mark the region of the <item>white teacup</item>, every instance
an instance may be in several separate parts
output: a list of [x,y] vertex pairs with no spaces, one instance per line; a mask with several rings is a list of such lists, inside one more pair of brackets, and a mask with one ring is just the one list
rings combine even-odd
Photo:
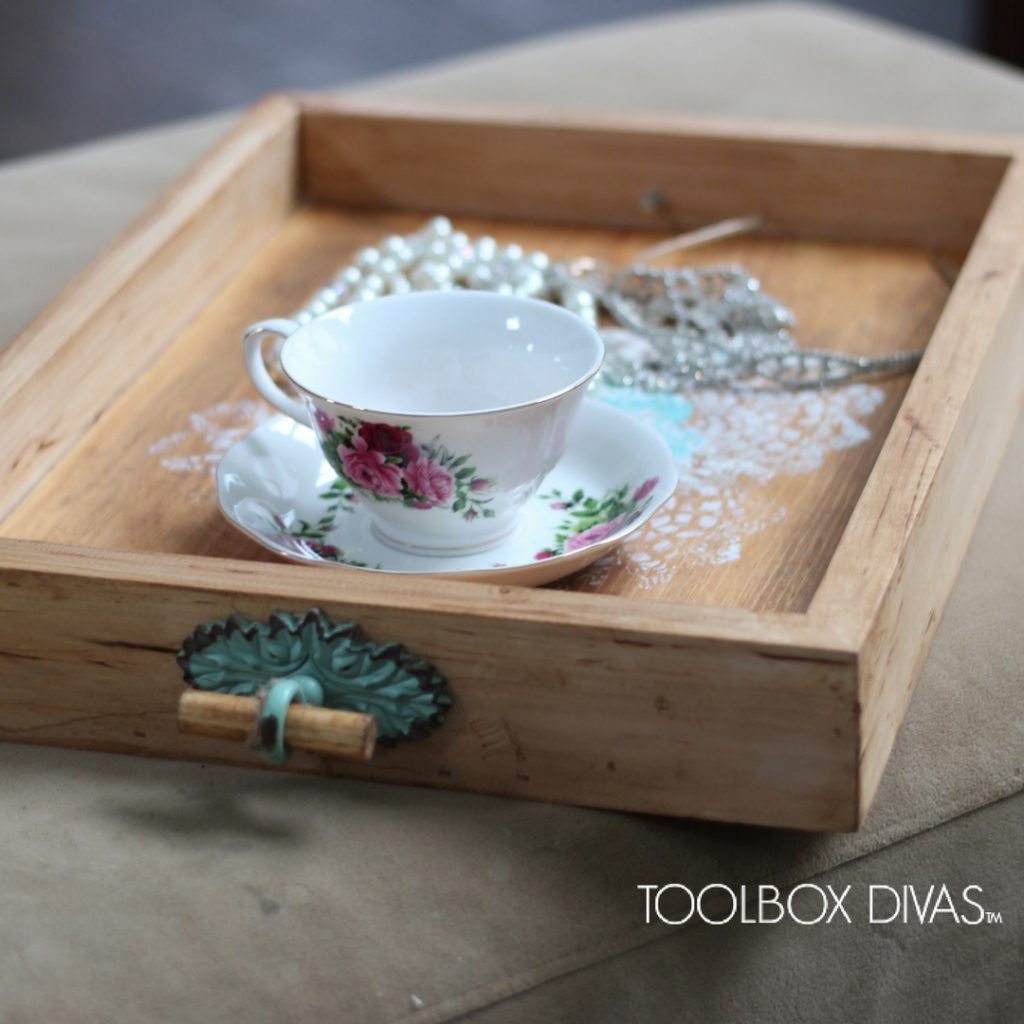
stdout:
[[[446,291],[386,297],[336,309],[304,325],[278,319],[253,324],[244,334],[246,367],[263,398],[297,421],[312,424],[328,463],[366,500],[377,536],[396,547],[433,554],[462,554],[494,546],[514,529],[522,507],[564,453],[570,424],[604,356],[599,333],[577,316],[548,302],[478,291]],[[260,344],[266,334],[282,335],[281,368],[300,394],[301,402],[282,391],[267,373]]]

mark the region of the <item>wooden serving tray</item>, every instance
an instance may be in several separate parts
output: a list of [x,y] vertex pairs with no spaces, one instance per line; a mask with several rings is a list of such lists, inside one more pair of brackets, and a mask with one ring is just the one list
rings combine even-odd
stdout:
[[[871,803],[931,637],[1020,404],[1024,367],[1019,340],[1024,227],[1024,169],[1017,140],[556,115],[414,111],[307,97],[273,97],[256,107],[227,138],[61,295],[0,357],[0,739],[251,765],[262,763],[246,746],[178,733],[175,709],[184,684],[174,655],[195,626],[238,612],[256,618],[320,606],[334,622],[356,621],[374,641],[398,641],[439,668],[456,700],[445,725],[427,740],[382,751],[365,766],[300,754],[290,765],[301,770],[668,814],[817,829],[855,829]],[[264,414],[242,368],[240,334],[250,321],[292,313],[358,249],[443,211],[461,228],[566,256],[588,255],[625,263],[651,242],[736,214],[760,213],[763,231],[687,254],[687,262],[741,261],[798,315],[800,344],[866,354],[928,346],[916,375],[799,396],[694,392],[692,426],[702,440],[686,459],[675,505],[611,559],[551,589],[395,578],[280,563],[222,521],[211,473],[219,452]],[[739,463],[767,438],[781,462]]]

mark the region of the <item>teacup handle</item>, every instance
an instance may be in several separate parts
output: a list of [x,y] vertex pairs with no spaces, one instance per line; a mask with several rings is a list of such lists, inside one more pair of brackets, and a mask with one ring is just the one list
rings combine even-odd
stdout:
[[243,345],[245,363],[252,380],[260,394],[274,407],[303,425],[309,425],[309,416],[303,404],[285,392],[274,382],[267,369],[262,352],[262,343],[265,335],[275,335],[286,338],[298,329],[298,325],[288,319],[269,319],[253,324],[244,332]]

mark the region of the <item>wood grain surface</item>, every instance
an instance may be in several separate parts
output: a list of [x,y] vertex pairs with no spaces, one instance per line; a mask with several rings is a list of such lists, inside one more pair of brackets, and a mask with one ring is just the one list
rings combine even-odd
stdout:
[[1007,172],[895,421],[848,527],[809,610],[811,620],[827,624],[848,644],[860,650],[860,700],[863,707],[861,804],[866,810],[876,790],[927,651],[1024,398],[1024,163],[1018,158]]
[[350,208],[386,208],[465,216],[495,214],[526,221],[659,229],[668,234],[746,213],[759,214],[769,235],[835,240],[966,247],[971,243],[1007,165],[1008,140],[895,130],[651,116],[479,107],[439,110],[406,102],[394,105],[304,95],[301,144],[304,191],[316,200]]
[[[197,316],[77,447],[0,527],[1,535],[123,549],[265,560],[274,558],[227,524],[218,513],[212,472],[218,437],[236,437],[262,409],[242,365],[240,338],[245,325],[263,317],[288,315],[360,247],[391,232],[417,229],[423,219],[416,214],[356,213],[307,206],[297,211],[239,275]],[[653,580],[642,569],[642,561],[664,537],[648,528],[620,555],[595,571],[580,573],[562,587],[638,598],[794,612],[809,605],[905,390],[909,376],[877,384],[882,401],[865,421],[871,436],[861,443],[829,453],[814,472],[741,480],[743,509],[750,518],[770,520],[770,525],[744,539],[741,559],[717,564],[689,558],[683,545],[679,571]],[[949,293],[926,248],[746,238],[716,243],[687,254],[685,262],[741,262],[761,278],[764,287],[797,312],[801,344],[857,353],[879,353],[924,346]],[[623,264],[661,236],[645,232],[557,226],[535,226],[466,218],[456,223],[471,234],[488,233],[563,257],[585,254]],[[734,399],[740,407],[779,399],[752,394]],[[684,481],[676,500],[682,508],[696,501]],[[793,402],[794,420],[802,412]]]
[[180,329],[279,227],[295,204],[297,165],[295,154],[298,115],[295,103],[278,95],[257,106],[233,130],[67,286],[0,355],[0,405],[8,428],[0,432],[0,518],[17,503],[58,461]]

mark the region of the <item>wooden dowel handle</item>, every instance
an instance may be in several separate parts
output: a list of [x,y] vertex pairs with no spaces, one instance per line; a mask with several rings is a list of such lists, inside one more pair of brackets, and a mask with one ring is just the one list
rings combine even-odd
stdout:
[[[368,761],[373,757],[377,736],[376,719],[371,715],[295,703],[289,706],[285,722],[285,743],[292,748],[331,757]],[[198,690],[186,690],[179,701],[178,724],[181,732],[243,742],[250,740],[255,735],[262,705],[259,699]]]

